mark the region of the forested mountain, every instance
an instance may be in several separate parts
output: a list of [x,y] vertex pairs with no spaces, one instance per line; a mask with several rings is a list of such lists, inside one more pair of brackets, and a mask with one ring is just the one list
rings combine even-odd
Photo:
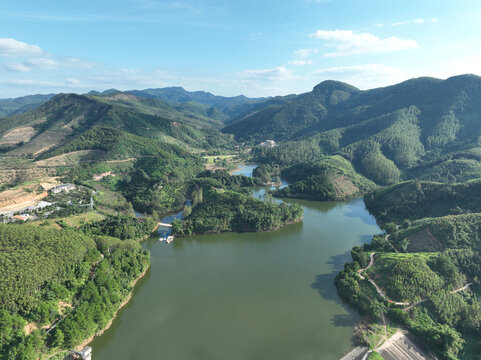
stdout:
[[[365,197],[367,208],[375,215],[378,222],[389,234],[375,235],[371,242],[353,248],[352,253],[353,262],[345,265],[344,270],[336,277],[336,284],[341,295],[362,312],[368,314],[373,319],[378,319],[386,315],[390,320],[407,328],[443,359],[475,359],[479,352],[479,336],[481,332],[481,308],[478,298],[481,274],[481,207],[479,203],[481,184],[479,180],[453,184],[439,183],[415,180],[392,185]],[[383,296],[373,291],[366,278],[375,282],[382,291]],[[365,272],[359,268],[366,268],[371,258],[375,259]]]
[[[0,225],[0,268],[2,275],[0,282],[0,359],[36,359],[40,356],[63,349],[71,349],[103,328],[113,316],[130,291],[132,282],[149,266],[149,251],[143,249],[136,240],[122,240],[106,236],[102,229],[94,236],[87,236],[77,229],[57,229],[28,225]],[[31,329],[30,335],[25,329]],[[129,230],[135,232],[131,225]],[[52,330],[45,333],[44,329]]]
[[128,93],[139,97],[159,99],[171,105],[188,102],[194,102],[213,107],[222,112],[247,103],[255,103],[266,99],[264,98],[248,98],[243,95],[232,97],[217,96],[205,91],[195,91],[193,92],[187,91],[181,87],[168,87],[164,88],[126,91]]
[[[252,112],[273,104],[285,103],[287,99],[296,95],[291,95],[283,97],[279,96],[272,98],[249,98],[243,95],[232,97],[219,96],[203,91],[197,91],[191,92],[186,90],[181,87],[167,87],[162,88],[139,90],[133,90],[125,91],[124,93],[133,95],[139,98],[152,99],[160,100],[180,110],[184,110],[222,121],[227,124],[235,121]],[[122,92],[115,89],[110,89],[102,92],[94,91],[90,91],[88,95],[105,96],[111,96]]]
[[[481,78],[473,75],[463,75],[443,80],[428,78],[415,78],[393,86],[363,91],[347,84],[335,81],[325,81],[314,87],[311,92],[296,96],[286,104],[257,112],[226,128],[225,132],[230,132],[243,139],[263,140],[268,135],[276,140],[292,140],[335,129],[341,129],[354,125],[362,125],[369,134],[381,129],[368,127],[366,121],[376,119],[403,109],[409,109],[414,106],[420,111],[417,115],[422,133],[421,139],[431,146],[449,143],[450,139],[442,130],[448,130],[450,121],[447,117],[451,114],[461,122],[470,125],[471,115],[476,114],[479,109],[478,100],[481,93]],[[461,136],[469,129],[452,129]],[[351,142],[348,136],[347,142]]]
[[271,149],[260,149],[257,154],[260,158],[287,164],[299,161],[310,161],[326,154],[339,154],[352,162],[357,171],[379,184],[391,184],[403,179],[418,177],[426,180],[447,181],[462,181],[481,176],[480,151],[479,141],[481,132],[481,78],[473,75],[464,75],[443,80],[428,78],[414,79],[389,87],[363,91],[339,82],[327,81],[316,86],[312,92],[297,96],[284,105],[270,106],[249,115],[237,122],[224,128],[224,132],[233,133],[238,139],[256,142],[267,139],[288,140],[279,146]]
[[111,96],[87,96],[72,94],[59,94],[35,110],[3,119],[0,123],[0,147],[10,155],[30,154],[35,157],[74,141],[87,131],[91,133],[100,128],[108,128],[134,135],[190,148],[205,148],[226,146],[228,142],[228,137],[220,135],[217,130],[221,125],[220,121],[198,113],[181,109],[176,109],[161,101],[154,99],[138,98],[132,95],[121,93],[116,93]]
[[48,94],[44,95],[38,94],[36,95],[30,95],[16,98],[0,99],[0,118],[12,115],[26,112],[32,110],[41,105],[52,98],[55,94]]
[[249,114],[254,113],[268,107],[274,106],[281,106],[286,104],[292,99],[296,97],[296,95],[289,95],[285,96],[276,96],[265,100],[253,102],[249,102],[242,104],[236,106],[229,109],[224,110],[224,114],[227,118],[224,123],[228,124],[233,123],[241,119]]
[[281,176],[291,182],[288,187],[275,191],[273,195],[281,197],[304,198],[311,200],[330,201],[351,199],[374,190],[376,186],[373,182],[359,174],[354,170],[351,163],[339,156],[328,156],[317,162],[309,163],[298,163],[285,168],[281,172]]
[[400,183],[386,188],[365,199],[366,204],[369,210],[374,213],[377,219],[383,222],[388,222],[393,221],[398,223],[406,219],[418,219],[428,217],[437,217],[449,215],[456,215],[470,213],[481,213],[481,204],[479,200],[481,196],[481,180],[475,180],[464,183],[449,184],[415,180]]

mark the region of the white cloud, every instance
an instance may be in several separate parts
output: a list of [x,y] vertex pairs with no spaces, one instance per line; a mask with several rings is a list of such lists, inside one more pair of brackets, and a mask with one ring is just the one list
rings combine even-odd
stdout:
[[332,57],[356,55],[360,54],[377,53],[400,51],[403,50],[416,48],[419,46],[415,40],[399,38],[394,36],[382,39],[370,33],[357,33],[350,30],[335,30],[333,31],[319,30],[309,36],[313,38],[330,41],[329,45],[335,47],[336,51],[324,54],[325,57]]
[[24,65],[33,69],[37,69],[48,70],[56,69],[60,64],[56,61],[50,58],[47,58],[43,57],[41,58],[33,58],[29,59],[24,62]]
[[409,78],[409,76],[402,69],[395,67],[378,64],[362,64],[364,65],[344,66],[327,68],[318,70],[313,72],[313,75],[320,77],[323,80],[336,80],[346,82],[362,89],[365,89],[389,85],[400,82]]
[[176,9],[185,10],[193,12],[199,12],[199,10],[193,6],[187,3],[181,2],[174,2],[170,3],[170,5],[171,8]]
[[319,49],[315,48],[306,48],[304,49],[299,49],[294,51],[294,54],[299,57],[301,58],[305,58],[312,54],[313,53],[317,53]]
[[0,80],[0,84],[5,84],[9,85],[22,86],[26,85],[31,86],[47,86],[47,87],[60,85],[61,84],[51,81],[40,80],[24,79],[8,79],[6,80]]
[[31,68],[30,67],[25,65],[26,64],[19,63],[16,63],[12,64],[7,64],[4,66],[6,70],[14,72],[30,72],[31,70]]
[[14,57],[18,56],[39,55],[43,53],[42,49],[36,45],[32,45],[10,38],[0,38],[0,56]]
[[313,63],[311,60],[293,60],[288,62],[289,65],[300,66],[309,65]]
[[289,80],[293,78],[293,74],[292,74],[291,70],[281,66],[276,66],[278,67],[267,69],[245,70],[237,75],[247,80],[275,81]]
[[434,22],[432,23],[438,22],[438,19],[436,18],[432,18],[428,20],[421,18],[417,18],[413,20],[411,20],[401,21],[392,23],[390,26],[394,27],[397,26],[411,24],[411,23],[418,24],[423,24],[429,22]]
[[68,78],[65,80],[66,84],[71,84],[76,85],[80,83],[80,80],[75,78]]
[[400,22],[395,22],[390,25],[391,26],[393,27],[403,25],[409,24],[412,21],[398,21]]

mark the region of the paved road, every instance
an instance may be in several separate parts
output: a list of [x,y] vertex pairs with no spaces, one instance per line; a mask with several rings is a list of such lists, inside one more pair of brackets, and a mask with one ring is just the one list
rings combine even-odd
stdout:
[[370,255],[370,261],[367,267],[362,269],[359,269],[358,272],[359,275],[362,280],[363,280],[366,278],[362,275],[361,274],[362,272],[370,268],[374,263],[374,258],[375,252],[372,252]]
[[399,252],[389,240],[389,238],[391,234],[387,234],[385,238],[385,239],[389,244],[395,251],[396,253],[400,253]]

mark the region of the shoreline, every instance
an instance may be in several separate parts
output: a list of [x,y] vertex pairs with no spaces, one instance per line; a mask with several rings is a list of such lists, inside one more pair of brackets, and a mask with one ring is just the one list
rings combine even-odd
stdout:
[[98,331],[92,336],[83,341],[80,345],[76,346],[74,349],[81,350],[92,341],[95,337],[100,336],[107,330],[108,330],[117,316],[119,311],[130,301],[133,295],[133,291],[135,286],[137,282],[145,276],[151,265],[149,265],[137,278],[133,280],[131,286],[132,288],[128,295],[124,300],[119,306],[116,311],[113,317],[109,321],[104,328]]
[[175,235],[176,237],[181,238],[187,238],[195,236],[208,235],[212,234],[231,233],[236,233],[240,234],[247,233],[265,233],[274,232],[279,230],[289,225],[291,225],[298,224],[303,222],[303,216],[297,221],[293,221],[287,222],[282,225],[279,227],[267,230],[247,231],[240,231],[230,230],[213,232],[197,233],[192,234],[188,235]]

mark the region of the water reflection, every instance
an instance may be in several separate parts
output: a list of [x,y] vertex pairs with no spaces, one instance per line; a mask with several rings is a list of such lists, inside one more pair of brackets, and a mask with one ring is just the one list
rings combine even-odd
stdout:
[[362,219],[366,224],[372,225],[376,225],[376,220],[368,211],[365,205],[363,198],[359,198],[350,202],[351,206],[349,206],[346,210],[345,214],[350,217]]
[[350,257],[350,249],[380,231],[377,226],[367,221],[362,202],[340,203],[328,203],[289,199],[283,201],[299,203],[304,209],[304,223],[286,226],[278,231],[266,233],[220,233],[175,239],[170,245],[160,246],[157,238],[151,238],[142,244],[151,250],[151,271],[135,288],[132,301],[121,311],[110,329],[92,342],[95,360],[142,359],[154,359],[158,358],[192,360],[337,359],[350,349],[353,324],[359,319],[358,315],[341,301],[334,285],[334,277]]
[[[261,241],[265,243],[276,241],[283,241],[278,238],[281,236],[286,239],[296,239],[301,233],[303,226],[302,222],[300,223],[290,224],[276,231],[257,233],[247,233],[230,232],[211,234],[197,235],[189,236],[177,239],[172,243],[174,247],[180,249],[186,246],[197,245],[201,246],[205,244],[218,244],[224,247],[226,243],[245,242],[257,243]],[[262,234],[262,240],[259,240],[259,234]]]

